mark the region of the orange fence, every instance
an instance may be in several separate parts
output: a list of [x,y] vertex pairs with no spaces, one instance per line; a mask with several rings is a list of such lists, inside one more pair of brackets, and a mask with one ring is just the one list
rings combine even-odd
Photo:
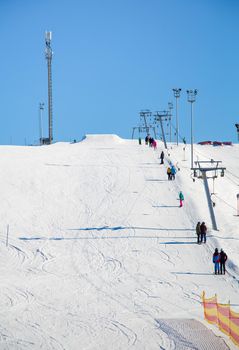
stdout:
[[217,325],[220,330],[229,336],[234,343],[239,347],[239,313],[232,311],[230,307],[230,303],[226,304],[219,304],[217,301],[217,297],[216,293],[215,296],[210,298],[205,299],[205,291],[202,295],[202,299],[204,310],[204,317],[209,323]]

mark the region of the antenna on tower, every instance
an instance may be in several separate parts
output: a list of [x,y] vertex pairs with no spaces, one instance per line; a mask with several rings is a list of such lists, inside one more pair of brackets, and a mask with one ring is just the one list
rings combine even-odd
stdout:
[[48,73],[48,120],[49,134],[49,138],[48,143],[51,144],[53,140],[53,122],[52,103],[52,58],[53,52],[51,47],[52,33],[51,31],[46,31],[45,34],[45,42],[46,46],[45,51],[45,56],[47,61]]

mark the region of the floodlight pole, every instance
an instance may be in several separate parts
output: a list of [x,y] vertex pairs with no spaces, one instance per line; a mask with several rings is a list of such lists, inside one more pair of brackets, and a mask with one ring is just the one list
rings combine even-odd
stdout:
[[181,89],[182,88],[173,88],[174,96],[176,99],[176,136],[177,146],[178,146],[179,130],[178,115],[178,98],[180,97]]
[[45,56],[47,61],[48,71],[48,114],[49,132],[49,144],[51,144],[53,140],[53,124],[52,105],[52,50],[51,46],[52,32],[46,32],[45,35],[45,44],[46,42]]
[[173,104],[172,102],[168,102],[168,106],[170,117],[169,115],[170,121],[170,144],[172,141],[172,114]]
[[197,93],[197,89],[193,89],[195,90],[187,90],[188,100],[191,104],[191,169],[193,169],[193,103],[195,102]]

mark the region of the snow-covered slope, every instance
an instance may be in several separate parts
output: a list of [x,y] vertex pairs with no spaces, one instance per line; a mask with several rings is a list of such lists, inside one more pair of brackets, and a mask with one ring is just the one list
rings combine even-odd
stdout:
[[[195,154],[200,160],[213,158],[222,161],[227,170],[223,178],[218,178],[215,183],[215,210],[219,231],[212,231],[202,180],[192,181],[190,166],[190,150],[188,146],[184,155],[183,146],[170,145],[169,152],[165,152],[165,164],[160,166],[159,155],[164,145],[160,143],[157,151],[131,140],[124,140],[115,135],[88,135],[82,142],[73,144],[59,143],[50,146],[34,147],[0,146],[0,159],[1,208],[0,213],[0,274],[1,278],[0,301],[0,349],[130,349],[169,349],[174,348],[166,332],[159,327],[161,318],[204,319],[200,298],[203,289],[209,297],[216,293],[220,302],[231,301],[237,312],[238,298],[239,231],[236,210],[236,194],[239,190],[239,145],[217,148],[195,145]],[[228,272],[225,276],[213,276],[212,255],[215,247],[224,248],[229,255]],[[209,228],[208,243],[200,246],[196,244],[195,223],[204,220]],[[168,162],[172,162],[180,168],[174,181],[167,181],[166,169]],[[184,208],[179,208],[178,193],[182,189],[185,199]],[[6,248],[6,232],[9,224],[9,243]]]

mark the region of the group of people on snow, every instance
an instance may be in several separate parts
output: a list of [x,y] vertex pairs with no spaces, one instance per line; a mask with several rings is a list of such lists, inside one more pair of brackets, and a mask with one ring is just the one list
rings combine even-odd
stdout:
[[[226,253],[225,253],[222,248],[219,254],[218,248],[216,248],[214,254],[213,252],[214,273],[217,274],[225,274],[226,269],[225,268],[225,264],[228,258]],[[207,227],[204,221],[199,223],[199,220],[196,226],[197,242],[198,244],[205,243],[206,243],[207,237]],[[168,167],[167,168],[167,172],[168,180],[175,180],[175,175],[177,171],[175,166],[170,162]],[[149,135],[148,134],[145,138],[145,144],[150,146],[151,147],[157,148],[157,144],[155,140]],[[184,196],[181,190],[179,193],[179,199],[180,203],[179,207],[183,207]],[[162,151],[160,155],[160,164],[164,164],[164,152]]]
[[[215,248],[213,255],[214,271],[215,274],[225,274],[226,269],[225,268],[225,264],[227,260],[227,255],[222,248],[219,254],[218,248]],[[206,226],[205,222],[200,223],[199,221],[196,226],[197,242],[198,244],[205,243],[206,243],[207,226]]]
[[155,149],[157,148],[157,144],[156,140],[149,135],[148,134],[145,138],[145,144],[148,145],[150,146],[148,147],[153,147]]
[[196,226],[197,242],[198,244],[202,243],[206,243],[207,226],[206,226],[205,222],[200,223],[199,221]]
[[168,180],[175,180],[175,176],[177,171],[175,166],[173,165],[172,165],[168,167],[167,170]]
[[227,260],[227,255],[222,248],[219,254],[218,248],[215,248],[215,251],[213,255],[214,271],[215,274],[225,274],[226,269],[225,268],[225,264]]

